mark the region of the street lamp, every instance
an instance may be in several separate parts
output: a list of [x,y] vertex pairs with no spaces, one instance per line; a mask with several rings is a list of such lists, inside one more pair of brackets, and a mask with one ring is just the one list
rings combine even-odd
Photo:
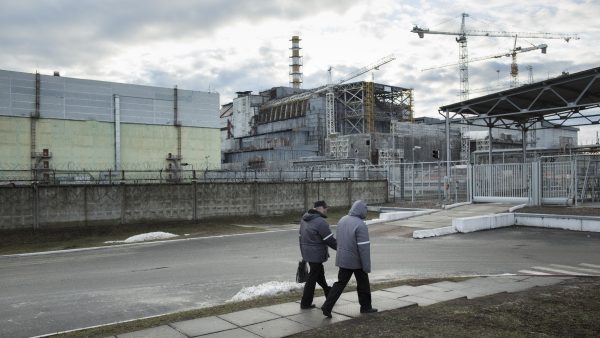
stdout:
[[421,149],[421,147],[416,145],[412,147],[412,161],[411,180],[411,200],[414,204],[414,180],[415,162],[415,150]]

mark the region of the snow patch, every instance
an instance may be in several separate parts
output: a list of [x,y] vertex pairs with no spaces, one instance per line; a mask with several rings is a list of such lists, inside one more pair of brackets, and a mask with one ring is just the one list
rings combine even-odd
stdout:
[[167,239],[180,236],[174,234],[163,232],[153,232],[149,233],[141,234],[130,237],[123,241],[108,241],[104,242],[105,244],[124,243],[131,243],[149,241]]
[[271,296],[292,291],[292,290],[303,289],[304,287],[304,283],[287,282],[273,281],[254,286],[246,287],[241,290],[229,300],[226,302],[235,302],[247,300],[257,298],[263,296]]

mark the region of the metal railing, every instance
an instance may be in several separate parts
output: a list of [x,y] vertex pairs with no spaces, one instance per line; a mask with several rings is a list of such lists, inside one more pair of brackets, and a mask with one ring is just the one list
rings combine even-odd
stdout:
[[52,169],[36,170],[0,170],[0,185],[29,185],[33,183],[58,185],[77,184],[93,184],[158,183],[186,183],[194,181],[201,182],[270,182],[293,181],[328,181],[351,180],[387,180],[387,173],[386,169],[366,166],[354,166],[337,170],[327,169],[277,170],[272,171],[260,170],[232,171],[228,170],[121,170],[117,171],[107,170],[56,170]]

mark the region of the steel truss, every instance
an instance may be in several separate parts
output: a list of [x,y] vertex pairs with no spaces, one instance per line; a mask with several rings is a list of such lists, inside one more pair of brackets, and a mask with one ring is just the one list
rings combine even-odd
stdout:
[[389,126],[391,120],[405,121],[412,121],[413,115],[412,105],[413,95],[412,89],[389,86],[370,82],[356,82],[336,87],[335,93],[337,129],[344,135],[361,133],[382,132],[390,132]]
[[[446,106],[440,107],[440,113],[446,117],[447,130],[452,120],[459,116],[468,124],[489,127],[491,136],[491,129],[496,127],[509,129],[513,127],[520,129],[523,135],[523,157],[525,161],[527,132],[531,130],[600,124],[600,67],[572,74],[568,74],[555,78],[495,93]],[[489,163],[492,163],[492,146],[489,150]]]

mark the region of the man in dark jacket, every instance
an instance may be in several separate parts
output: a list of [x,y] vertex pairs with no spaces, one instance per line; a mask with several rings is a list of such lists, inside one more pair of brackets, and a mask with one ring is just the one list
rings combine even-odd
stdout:
[[372,307],[371,300],[370,284],[368,274],[371,270],[370,251],[370,243],[368,231],[365,221],[367,214],[367,204],[361,200],[357,200],[353,205],[348,214],[340,219],[337,226],[337,243],[336,266],[339,266],[338,280],[333,286],[327,296],[325,302],[321,308],[324,315],[330,318],[333,307],[353,274],[357,282],[357,290],[361,313],[373,313],[378,311]]
[[326,296],[329,292],[330,288],[327,284],[324,273],[323,261],[324,263],[329,257],[327,245],[336,251],[337,243],[330,229],[329,224],[324,220],[327,216],[327,204],[323,201],[316,201],[313,208],[309,210],[304,214],[300,223],[299,238],[301,254],[303,259],[309,263],[310,271],[306,282],[304,288],[301,304],[301,309],[307,309],[316,307],[312,303],[314,295],[314,289],[317,282],[323,289]]

